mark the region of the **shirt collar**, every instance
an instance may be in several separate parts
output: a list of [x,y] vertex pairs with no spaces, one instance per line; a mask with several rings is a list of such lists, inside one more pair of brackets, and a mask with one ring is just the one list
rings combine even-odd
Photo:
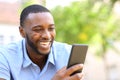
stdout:
[[51,50],[49,54],[48,59],[47,61],[53,64],[54,66],[55,64],[55,60],[53,47],[51,47]]
[[28,67],[31,63],[32,65],[32,62],[28,56],[26,49],[25,39],[24,38],[22,42],[22,46],[23,58],[23,68]]

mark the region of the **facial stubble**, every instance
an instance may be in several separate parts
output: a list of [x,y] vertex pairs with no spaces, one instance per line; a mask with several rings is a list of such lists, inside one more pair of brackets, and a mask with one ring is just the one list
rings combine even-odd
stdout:
[[[50,51],[47,53],[46,54],[42,53],[39,51],[38,50],[34,43],[31,41],[27,34],[26,35],[26,41],[28,45],[28,47],[29,45],[31,49],[36,53],[40,55],[47,55],[51,52]],[[51,48],[51,47],[53,43],[53,40],[52,43],[50,47]],[[51,50],[51,49],[50,49],[50,50]]]

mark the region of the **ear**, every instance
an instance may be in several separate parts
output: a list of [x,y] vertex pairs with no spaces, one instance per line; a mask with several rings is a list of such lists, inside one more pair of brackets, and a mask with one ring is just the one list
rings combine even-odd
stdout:
[[23,27],[21,25],[19,28],[19,31],[22,37],[25,38],[25,32]]

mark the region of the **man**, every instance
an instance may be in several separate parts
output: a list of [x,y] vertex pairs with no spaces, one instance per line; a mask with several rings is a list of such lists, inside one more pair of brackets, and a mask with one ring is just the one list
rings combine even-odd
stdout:
[[55,30],[55,26],[53,17],[48,9],[40,5],[30,5],[23,10],[20,16],[20,25],[19,29],[20,33],[23,38],[21,41],[14,43],[12,43],[8,45],[1,48],[0,49],[0,80],[81,80],[81,79],[83,75],[82,73],[77,73],[71,76],[70,75],[77,70],[84,68],[82,64],[78,64],[67,69],[66,68],[71,49],[71,45],[54,41],[56,33]]

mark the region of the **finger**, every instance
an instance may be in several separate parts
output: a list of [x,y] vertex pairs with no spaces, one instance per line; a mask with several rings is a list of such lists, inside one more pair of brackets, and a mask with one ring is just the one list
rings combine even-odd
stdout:
[[82,80],[83,78],[83,73],[78,73],[76,74],[72,76],[71,76],[69,80]]
[[66,70],[66,66],[57,71],[59,73],[60,73]]
[[72,66],[66,70],[66,75],[70,75],[74,72],[83,68],[83,64],[79,64]]
[[0,78],[0,80],[5,80],[7,79]]

